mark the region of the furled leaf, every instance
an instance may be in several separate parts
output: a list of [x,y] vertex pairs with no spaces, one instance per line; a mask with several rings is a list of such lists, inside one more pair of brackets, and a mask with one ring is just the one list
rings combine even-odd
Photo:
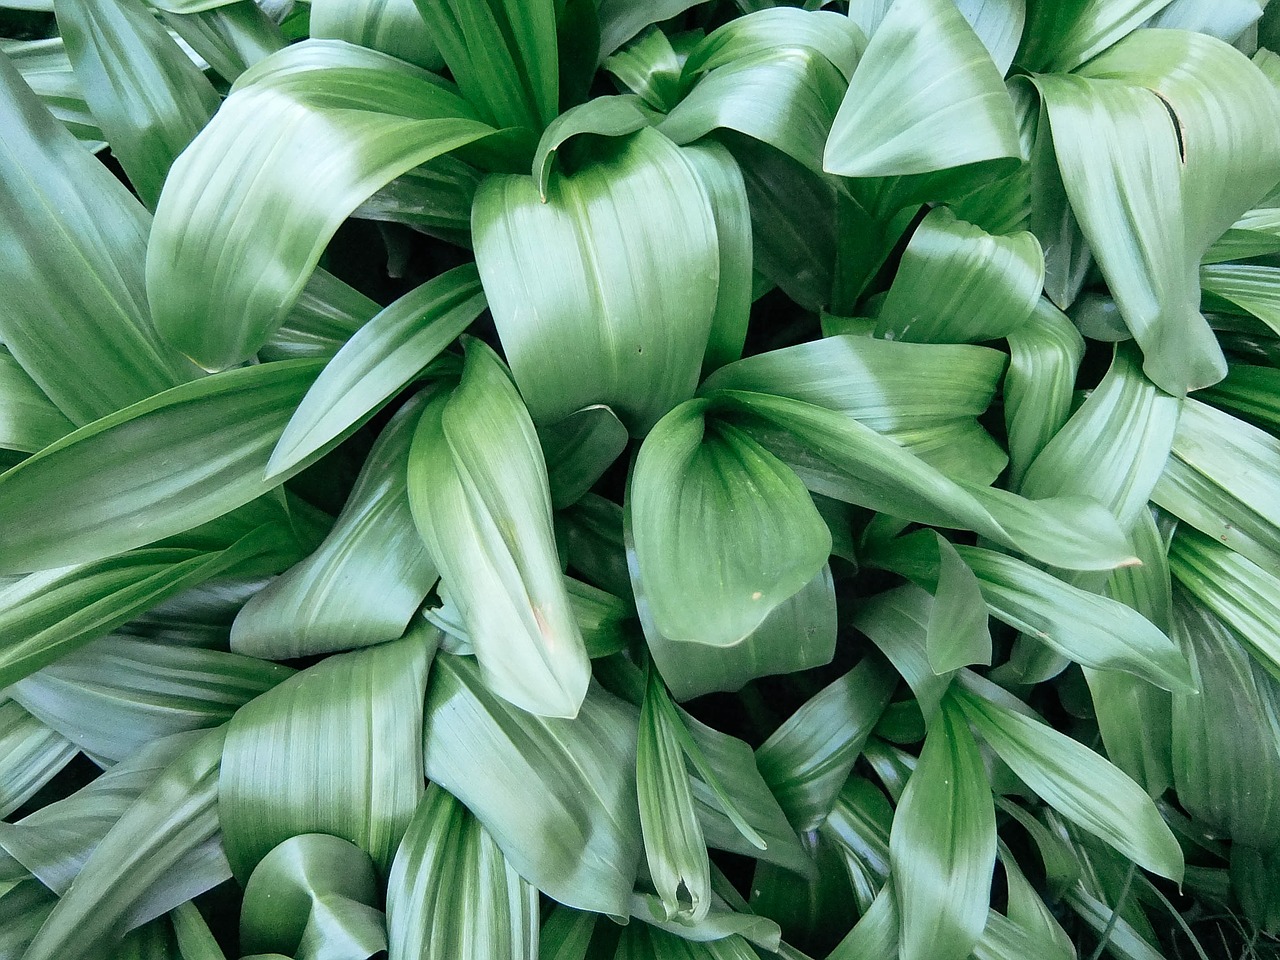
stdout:
[[1011,769],[1036,793],[1063,816],[1097,836],[1144,868],[1176,881],[1181,878],[1184,867],[1182,850],[1150,798],[1127,776],[1090,749],[1044,723],[996,700],[992,684],[971,677],[966,685],[953,694],[968,721]]
[[7,817],[20,807],[79,753],[77,747],[24,708],[19,702],[8,700],[0,703],[0,807],[0,816]]
[[[158,205],[147,252],[147,290],[158,330],[167,341],[208,369],[223,369],[250,357],[284,321],[338,225],[365,199],[402,172],[494,132],[436,75],[385,55],[337,41],[313,40],[279,51],[243,74],[217,115],[174,164]],[[236,177],[216,176],[218,170],[236,169]],[[329,156],[331,162],[316,167],[317,155]],[[236,217],[221,215],[227,208],[241,211]]]
[[756,630],[774,608],[800,590],[822,567],[831,551],[830,533],[801,482],[790,469],[739,429],[707,416],[707,401],[690,401],[670,413],[657,424],[640,449],[630,487],[632,528],[639,574],[657,630],[672,642],[690,641],[731,647]]
[[0,286],[8,292],[6,307],[0,314],[0,339],[31,378],[75,425],[88,423],[189,379],[192,371],[159,341],[150,324],[142,277],[149,222],[148,214],[122,184],[53,119],[27,87],[6,56],[0,57],[0,221],[4,226],[4,254],[0,259]]
[[877,336],[891,340],[955,343],[987,341],[1006,337],[1018,330],[1031,316],[1044,282],[1044,261],[1037,240],[1027,232],[998,238],[940,208],[931,212],[917,228],[909,242],[878,318]]
[[[87,425],[0,476],[0,519],[10,532],[0,550],[0,570],[11,573],[91,562],[185,531],[223,515],[272,490],[281,480],[263,480],[265,462],[292,410],[320,368],[316,361],[298,360],[247,367],[179,386]],[[48,511],[49,497],[57,498],[59,511]]]
[[666,35],[660,29],[647,32],[603,61],[601,68],[611,74],[620,87],[636,95],[648,106],[663,113],[668,112],[687,92],[682,81],[682,62]]
[[408,496],[415,522],[468,631],[486,680],[497,693],[529,711],[546,716],[574,717],[589,682],[589,662],[566,594],[552,528],[552,509],[545,463],[531,420],[502,362],[482,341],[468,340],[464,375],[456,391],[434,395],[420,417],[409,456]]
[[582,498],[626,449],[629,439],[626,428],[606,405],[593,405],[576,412],[564,420],[543,428],[539,436],[547,468],[553,506],[558,510],[571,505]]
[[259,861],[282,840],[304,833],[325,832],[348,839],[370,855],[381,870],[386,871],[423,791],[420,745],[423,689],[436,641],[433,627],[391,643],[330,657],[310,667],[238,710],[230,723],[218,788],[218,812],[224,831],[228,858],[237,876],[246,879]]
[[147,205],[153,208],[172,162],[208,121],[218,107],[220,98],[210,82],[164,29],[141,0],[59,0],[55,4],[59,27],[77,76],[91,110],[135,191]]
[[556,901],[582,909],[624,917],[643,848],[636,797],[635,772],[637,710],[592,684],[575,720],[539,717],[521,710],[488,690],[473,659],[441,654],[437,657],[428,691],[423,737],[426,776],[456,796],[473,812],[519,874]]
[[537,184],[541,200],[546,203],[548,185],[553,163],[561,147],[574,137],[585,135],[612,137],[627,136],[650,124],[650,118],[637,96],[620,95],[596,98],[563,112],[549,124],[539,140],[533,159],[532,175]]
[[[122,934],[131,911],[144,896],[168,898],[148,920],[227,880],[229,872],[217,838],[218,767],[226,730],[220,729],[198,735],[149,784],[102,839],[49,916],[24,955],[27,960],[79,960]],[[152,886],[162,883],[166,886],[157,891]],[[173,871],[181,863],[181,873]]]
[[409,960],[510,958],[514,960],[538,960],[538,891],[515,871],[484,827],[465,807],[435,783],[428,788],[402,840],[388,880],[387,903],[390,956]]
[[484,308],[485,301],[474,266],[465,265],[442,274],[411,291],[374,316],[347,341],[321,373],[297,407],[274,450],[267,468],[270,474],[281,474],[363,423],[422,372],[471,324]]
[[112,761],[124,760],[149,743],[178,732],[218,726],[230,718],[236,709],[290,676],[290,668],[220,651],[178,647],[120,636],[101,639],[46,666],[9,688],[10,696],[90,755]]
[[239,652],[271,659],[282,659],[371,645],[400,637],[439,575],[414,525],[407,492],[407,465],[416,422],[429,397],[420,395],[399,408],[371,450],[335,525],[317,550],[253,596],[237,615],[231,634],[231,646]]
[[756,764],[793,826],[802,832],[814,829],[827,817],[865,742],[892,696],[897,681],[881,660],[868,656],[858,666],[821,690],[791,715],[756,752]]
[[1021,154],[1011,101],[989,52],[956,7],[950,0],[897,0],[878,26],[853,76],[828,138],[822,163],[825,171],[851,177],[890,177],[926,173],[993,161],[995,170],[1012,166]]
[[505,353],[535,422],[555,422],[592,403],[607,403],[634,435],[644,435],[664,413],[693,394],[714,316],[719,280],[719,246],[710,201],[695,166],[666,137],[649,128],[631,135],[594,141],[592,158],[570,175],[552,171],[544,204],[531,176],[497,175],[486,180],[477,194],[472,220],[477,262]]
[[1170,0],[1072,0],[1064,3],[1055,0],[1028,0],[1026,28],[1017,58],[1027,69],[1065,74],[1114,44],[1168,4]]
[[895,813],[890,840],[890,853],[900,928],[901,956],[906,960],[963,960],[980,937],[986,919],[996,851],[995,811],[980,754],[958,705],[944,699],[935,725],[927,737],[920,759]]

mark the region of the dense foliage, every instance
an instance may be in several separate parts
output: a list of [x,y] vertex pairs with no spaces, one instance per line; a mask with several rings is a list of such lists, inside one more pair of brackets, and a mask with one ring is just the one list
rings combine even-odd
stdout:
[[961,960],[1274,956],[1280,917],[1280,61],[1280,17],[1262,0],[862,0],[795,7],[754,0],[24,0],[0,19],[0,323],[0,960],[123,958],[389,960]]

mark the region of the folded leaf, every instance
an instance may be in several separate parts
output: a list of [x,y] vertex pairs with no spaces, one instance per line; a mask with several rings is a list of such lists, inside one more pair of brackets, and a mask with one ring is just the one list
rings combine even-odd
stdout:
[[310,36],[317,39],[333,39],[345,41],[385,53],[429,70],[438,70],[444,64],[430,30],[413,0],[319,0],[311,5]]
[[13,40],[0,40],[0,49],[12,62],[27,84],[54,117],[80,142],[91,152],[96,153],[107,147],[103,134],[85,101],[84,94],[75,76],[61,36],[40,40],[21,41]]
[[625,917],[643,847],[636,798],[635,772],[637,711],[593,683],[574,721],[540,717],[521,710],[488,690],[473,659],[442,654],[436,658],[426,704],[423,745],[426,776],[461,800],[491,835],[514,870],[556,901],[582,909]]
[[27,453],[34,453],[72,431],[75,427],[45,395],[6,349],[0,348],[0,447]]
[[1067,73],[1114,44],[1168,4],[1170,0],[1072,0],[1064,3],[1053,0],[1027,0],[1027,27],[1016,59],[1028,69],[1059,73]]
[[[147,290],[159,332],[168,342],[210,370],[229,367],[250,357],[284,321],[336,228],[360,203],[393,178],[415,166],[493,133],[440,78],[388,56],[337,41],[311,40],[278,52],[243,74],[217,115],[175,163],[160,200],[148,247]],[[236,177],[217,176],[216,170],[236,169]],[[317,155],[329,156],[331,162],[316,167]]]
[[629,136],[597,139],[590,157],[572,175],[552,171],[543,203],[533,178],[495,174],[477,192],[472,222],[477,262],[502,344],[535,422],[555,422],[594,402],[609,405],[634,435],[643,435],[665,413],[694,392],[714,314],[719,280],[719,244],[709,198],[693,163],[665,137],[649,128]]
[[932,727],[942,699],[952,680],[954,672],[937,674],[928,660],[928,638],[931,623],[937,615],[938,602],[925,590],[912,583],[872,596],[862,603],[853,620],[853,625],[870,639],[909,685],[927,729]]
[[423,689],[435,645],[435,630],[429,627],[392,643],[330,657],[299,673],[237,711],[229,725],[218,791],[218,811],[225,836],[227,855],[238,878],[247,878],[254,868],[278,843],[298,834],[324,832],[347,839],[370,855],[381,871],[386,871],[423,791],[420,745]]
[[434,395],[420,417],[409,456],[408,494],[414,520],[466,627],[487,682],[497,693],[525,709],[546,716],[574,717],[589,682],[589,661],[565,590],[552,528],[552,508],[545,462],[529,415],[503,364],[483,342],[469,339],[463,379],[455,391]]
[[[20,807],[78,754],[78,747],[22,707],[17,701],[0,702],[0,805],[0,816],[7,817]],[[0,833],[0,845],[4,837]]]
[[[0,519],[11,532],[0,549],[0,571],[13,573],[95,561],[182,532],[221,516],[272,490],[281,480],[263,480],[265,462],[293,408],[319,369],[317,361],[301,360],[258,365],[199,380],[165,392],[77,430],[0,477]],[[56,513],[47,509],[51,496],[60,504]]]
[[897,0],[879,24],[853,76],[826,143],[823,166],[826,171],[849,177],[890,177],[926,173],[993,161],[995,170],[1012,166],[1021,155],[1011,99],[989,52],[953,3],[945,0]]
[[539,436],[547,468],[553,506],[558,510],[571,505],[582,498],[626,449],[629,439],[626,428],[606,405],[593,405],[576,412],[564,420],[543,428]]

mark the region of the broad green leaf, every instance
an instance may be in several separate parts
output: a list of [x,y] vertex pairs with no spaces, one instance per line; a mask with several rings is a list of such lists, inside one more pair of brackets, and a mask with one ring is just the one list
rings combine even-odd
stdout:
[[586,135],[610,137],[627,136],[651,124],[650,117],[643,107],[638,97],[625,95],[596,98],[565,111],[553,120],[542,133],[533,158],[532,175],[537,184],[540,198],[545,203],[553,163],[562,147],[574,137]]
[[428,32],[466,99],[481,111],[483,119],[497,127],[524,127],[536,135],[554,119],[559,109],[559,65],[557,49],[555,0],[416,0]]
[[626,449],[629,439],[626,428],[606,405],[593,405],[578,411],[561,421],[543,428],[539,437],[547,467],[553,506],[558,510],[569,506],[581,499]]
[[790,469],[740,429],[707,416],[707,401],[691,401],[671,412],[655,426],[640,449],[629,491],[638,571],[657,630],[670,641],[732,647],[757,629],[773,609],[800,590],[822,569],[831,550],[830,533],[801,482]]
[[1242,263],[1227,263],[1201,267],[1200,276],[1203,293],[1227,301],[1229,305],[1258,318],[1274,332],[1280,329],[1280,269],[1271,266]]
[[7,642],[0,650],[0,684],[8,686],[118,627],[166,599],[219,575],[241,572],[262,573],[282,569],[298,558],[297,546],[279,525],[269,524],[256,529],[221,550],[155,548],[130,551],[113,558],[30,574],[0,591],[0,628]]
[[999,71],[977,34],[950,0],[900,0],[893,4],[875,32],[853,76],[826,143],[822,167],[828,172],[851,177],[891,177],[933,172],[988,162],[995,170],[1012,166],[1021,155],[1013,108]]
[[929,665],[935,674],[941,676],[971,664],[990,665],[992,660],[992,642],[988,625],[988,614],[981,585],[973,570],[947,539],[935,533],[940,563],[932,608],[927,627],[926,643]]
[[355,218],[405,225],[421,233],[466,248],[471,247],[470,226],[471,206],[477,189],[484,176],[476,167],[446,153],[397,177],[362,202],[350,215]]
[[486,960],[499,957],[514,960],[538,960],[538,891],[515,871],[492,838],[471,812],[438,785],[429,786],[402,840],[388,880],[387,898],[389,955],[406,960]]
[[670,41],[662,31],[655,29],[644,34],[603,61],[601,68],[612,75],[621,87],[636,95],[648,106],[663,113],[668,112],[688,92],[682,78],[682,60],[677,54]]
[[858,666],[821,690],[800,707],[756,751],[757,766],[793,826],[803,832],[817,828],[827,817],[865,742],[890,700],[897,680],[879,659],[867,656]]
[[820,828],[821,835],[838,845],[849,876],[860,913],[870,910],[879,891],[888,879],[890,872],[890,834],[893,817],[893,810],[884,794],[868,780],[855,775],[849,777],[841,789],[834,806]]
[[876,334],[879,338],[924,343],[961,343],[994,340],[1014,334],[1029,318],[1039,299],[1044,280],[1044,260],[1035,237],[1026,232],[998,237],[955,217],[949,210],[939,207],[926,216],[911,237],[879,315]]
[[652,2],[636,3],[629,0],[600,0],[599,7],[600,31],[600,44],[598,61],[602,61],[647,26],[673,18],[703,0],[656,0]]
[[1213,407],[1190,398],[1184,402],[1170,457],[1151,495],[1153,501],[1172,514],[1274,574],[1280,574],[1280,485],[1277,481],[1277,471],[1280,467],[1280,442],[1274,436]]
[[608,404],[634,435],[643,435],[665,413],[694,392],[715,311],[719,278],[719,243],[708,194],[692,161],[660,133],[645,128],[630,136],[598,139],[591,158],[570,175],[552,171],[544,204],[531,176],[494,175],[478,191],[472,221],[477,262],[506,356],[535,422],[555,422],[594,402]]
[[8,351],[0,347],[0,447],[27,453],[34,453],[71,432],[75,427],[48,398],[22,368]]
[[[301,360],[249,366],[179,386],[87,425],[0,476],[0,519],[11,533],[0,548],[0,571],[9,573],[91,562],[185,531],[223,515],[270,491],[280,482],[262,479],[266,461],[286,421],[320,368],[317,361]],[[47,510],[51,496],[60,504],[57,513]]]
[[927,591],[913,583],[866,598],[851,621],[858,631],[870,638],[910,687],[927,729],[932,727],[942,699],[952,680],[953,673],[937,674],[928,660],[928,636],[931,622],[937,614],[938,603]]
[[239,930],[242,951],[257,953],[275,952],[304,956],[300,949],[319,926],[329,934],[328,949],[335,950],[343,933],[360,932],[360,919],[353,924],[341,924],[342,917],[365,918],[374,913],[381,942],[370,953],[387,948],[381,915],[373,906],[379,899],[375,868],[367,853],[339,837],[312,833],[290,837],[271,850],[255,867],[244,888]]
[[1144,510],[1167,459],[1183,404],[1151,382],[1139,367],[1139,359],[1135,350],[1122,346],[1117,348],[1111,366],[1100,384],[1036,457],[1024,475],[1020,490],[1028,497],[1090,496],[1110,509],[1126,529],[1135,523],[1139,512]]
[[1025,472],[1070,418],[1075,382],[1085,349],[1084,339],[1073,324],[1049,301],[1041,299],[1027,322],[1009,334],[1010,360],[1004,383],[1004,405],[1011,469],[1010,488],[1020,491]]
[[[1027,227],[1039,240],[1045,256],[1045,295],[1061,310],[1068,310],[1080,295],[1094,260],[1067,194],[1054,150],[1053,137],[1045,104],[1040,102],[1034,115],[1034,134],[1024,129],[1024,143],[1029,157],[1024,173],[1027,179]],[[1035,99],[1033,90],[1023,83],[1014,81],[1008,86],[1017,103]]]
[[420,418],[409,455],[408,493],[414,521],[466,626],[486,681],[496,693],[523,708],[543,716],[574,717],[590,680],[589,662],[564,586],[552,526],[552,509],[545,463],[532,422],[501,360],[479,340],[468,340],[466,367],[458,389],[432,397]]
[[27,84],[56,119],[61,123],[91,152],[97,153],[108,146],[85,100],[84,94],[74,73],[61,36],[41,40],[21,41],[0,39],[0,49],[12,62]]
[[184,40],[228,82],[233,82],[248,68],[286,45],[286,41],[278,25],[252,0],[239,0],[202,10],[182,9],[191,5],[151,0],[163,22]]
[[150,324],[142,276],[150,217],[129,191],[54,120],[26,86],[7,57],[0,55],[0,237],[0,286],[8,292],[5,311],[0,312],[0,339],[31,378],[75,425],[88,423],[191,378],[191,369],[160,343]]
[[142,0],[56,0],[55,7],[60,31],[85,97],[115,157],[119,161],[136,193],[150,207],[154,207],[171,164],[217,110],[220,100],[214,87],[159,23]]
[[1172,710],[1172,773],[1180,804],[1211,832],[1229,837],[1238,844],[1273,849],[1276,830],[1280,824],[1280,778],[1280,735],[1275,720],[1280,703],[1280,688],[1274,678],[1262,672],[1252,661],[1234,628],[1180,590],[1174,604],[1173,631],[1191,663],[1197,692],[1184,692],[1174,696]]
[[[338,41],[312,40],[281,50],[244,73],[215,117],[175,163],[159,202],[147,252],[147,288],[157,328],[168,342],[210,370],[229,367],[251,356],[284,321],[338,225],[364,200],[395,177],[420,164],[494,132],[475,118],[470,109],[440,78],[391,57]],[[332,161],[316,167],[315,156],[326,155]],[[234,168],[236,177],[216,174]]]
[[332,39],[345,41],[382,52],[430,70],[437,70],[443,65],[443,61],[422,15],[413,0],[317,0],[311,4],[310,36],[317,39]]
[[239,652],[270,659],[282,659],[371,645],[400,637],[439,576],[435,565],[414,526],[407,491],[407,465],[417,419],[429,399],[421,394],[399,408],[371,450],[334,527],[316,551],[255,594],[237,615],[231,634],[231,646]]
[[424,732],[425,772],[429,779],[457,796],[477,817],[519,874],[556,901],[582,909],[625,917],[643,846],[636,798],[635,771],[637,710],[592,684],[575,720],[538,717],[521,710],[488,690],[473,659],[441,654],[437,657],[428,689]]
[[120,762],[151,742],[182,731],[215,727],[227,721],[238,708],[290,676],[290,668],[220,651],[180,647],[116,636],[101,639],[46,666],[10,687],[9,694],[36,716],[93,757]]
[[78,754],[78,747],[26,710],[16,700],[0,701],[0,812],[0,816],[7,817],[20,807]]
[[1090,749],[1044,723],[996,701],[988,691],[993,685],[969,675],[968,682],[952,692],[964,715],[999,757],[1038,795],[1064,817],[1098,837],[1145,869],[1179,882],[1184,869],[1183,852],[1149,796],[1125,774]]
[[218,811],[224,832],[228,858],[238,878],[247,878],[256,864],[277,844],[300,833],[325,832],[348,839],[370,855],[381,871],[386,871],[423,791],[420,743],[423,689],[436,641],[433,627],[391,643],[330,657],[297,674],[240,709],[230,721],[218,789]]
[[155,777],[102,839],[49,916],[24,955],[25,960],[79,960],[106,946],[124,932],[129,914],[142,897],[158,893],[167,900],[153,916],[159,915],[224,881],[230,875],[217,838],[218,767],[226,730],[222,728],[199,735]]
[[681,722],[656,670],[650,669],[640,716],[636,774],[640,816],[648,869],[663,908],[664,920],[680,919],[695,923],[706,918],[711,907],[710,865],[702,830],[695,813],[693,795],[679,733]]
[[899,922],[894,883],[891,878],[882,887],[869,908],[864,911],[853,928],[828,956],[828,960],[895,960],[900,957]]
[[282,325],[259,351],[259,358],[262,362],[308,357],[330,360],[352,336],[380,310],[377,304],[324,270],[318,268],[312,275],[290,314]]
[[174,909],[168,916],[173,927],[175,941],[181,960],[227,960],[213,935],[206,921],[192,902],[188,902]]
[[685,78],[761,53],[803,49],[822,54],[847,80],[853,73],[866,46],[866,37],[852,20],[832,11],[802,10],[787,6],[778,6],[734,19],[712,32],[689,53],[684,66]]
[[1169,4],[1168,0],[1028,0],[1026,27],[1017,57],[1019,63],[1031,70],[1065,74],[1114,44]]
[[987,49],[1001,74],[1007,74],[1022,39],[1027,11],[1027,0],[958,0],[957,6]]
[[957,704],[945,699],[894,816],[890,842],[893,887],[899,915],[900,949],[903,960],[964,960],[981,934],[987,915],[996,850],[995,811],[981,756]]
[[1280,680],[1280,577],[1216,541],[1183,526],[1174,539],[1169,556],[1172,575],[1201,603],[1238,633],[1262,667]]
[[485,301],[474,266],[465,265],[442,274],[411,291],[380,312],[359,329],[333,357],[298,405],[268,462],[269,475],[282,474],[368,420],[441,354],[483,312]]
[[1232,889],[1238,900],[1245,916],[1253,926],[1272,936],[1280,926],[1280,905],[1277,901],[1277,865],[1275,857],[1270,852],[1248,847],[1243,844],[1233,844],[1231,850],[1230,878]]
[[1095,502],[1073,497],[1030,501],[999,490],[953,481],[892,440],[839,413],[799,401],[739,391],[721,391],[716,396],[757,423],[761,421],[789,430],[799,443],[837,467],[843,481],[840,489],[818,492],[906,520],[951,528],[969,529],[1046,562],[1063,568],[1106,569],[1130,562],[1131,551],[1113,516]]

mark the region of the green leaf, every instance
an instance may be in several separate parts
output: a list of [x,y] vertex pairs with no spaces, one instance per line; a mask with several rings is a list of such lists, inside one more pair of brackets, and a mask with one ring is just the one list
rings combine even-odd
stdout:
[[600,46],[598,60],[603,60],[646,27],[675,17],[703,0],[655,0],[643,3],[635,3],[628,0],[600,0],[599,8],[600,28]]
[[388,882],[387,903],[390,955],[404,958],[478,960],[501,957],[516,960],[535,960],[538,956],[538,891],[516,872],[485,828],[463,805],[434,783],[420,802],[397,853]]
[[312,275],[290,314],[259,352],[259,359],[264,362],[307,357],[330,360],[352,336],[379,311],[377,304],[324,270],[317,269]]
[[[1042,722],[995,700],[996,687],[971,675],[961,677],[966,682],[953,693],[966,718],[997,754],[1035,793],[1067,819],[1100,838],[1145,869],[1179,882],[1184,868],[1182,850],[1151,799],[1129,777],[1093,751]],[[1000,691],[1001,699],[1019,703]]]
[[1022,38],[1026,17],[1027,0],[959,0],[957,6],[988,50],[1002,76],[1007,74]]
[[61,36],[41,40],[21,41],[0,39],[0,50],[10,59],[32,91],[60,123],[91,152],[96,153],[107,147],[103,134],[88,107],[78,81],[75,76]]
[[934,673],[941,676],[971,664],[990,665],[992,660],[992,642],[988,626],[988,614],[981,583],[972,569],[949,541],[935,533],[940,562],[939,573],[927,628],[926,641],[929,664]]
[[[1202,259],[1202,264],[1216,264],[1226,261],[1245,259],[1275,253],[1280,247],[1280,210],[1272,205],[1251,210],[1242,215],[1223,235],[1216,240]],[[1207,289],[1208,281],[1202,269],[1202,285]]]
[[571,174],[551,172],[544,204],[531,177],[495,175],[485,181],[477,194],[472,220],[477,262],[506,356],[535,422],[555,422],[594,402],[608,404],[636,437],[645,434],[662,415],[694,392],[715,311],[719,278],[719,246],[710,201],[694,164],[664,136],[649,128],[630,136],[595,140],[591,159]]
[[640,716],[636,774],[640,817],[649,871],[667,922],[677,918],[694,923],[705,920],[711,907],[710,863],[700,824],[696,816],[691,786],[680,741],[681,722],[656,671],[650,668]]
[[628,90],[638,96],[648,106],[663,113],[668,112],[687,92],[682,81],[682,61],[663,32],[656,29],[646,33],[603,61],[601,68],[612,75],[621,88]]
[[226,960],[226,956],[222,951],[205,920],[193,903],[189,902],[177,907],[168,915],[173,927],[175,940],[181,960]]
[[[420,164],[494,132],[476,119],[468,106],[439,78],[394,58],[337,41],[312,40],[279,51],[243,74],[216,116],[175,163],[159,203],[148,246],[147,289],[158,330],[168,342],[210,370],[229,367],[251,356],[284,321],[338,225],[364,200],[395,177]],[[237,177],[218,177],[216,170],[237,169]],[[332,161],[316,167],[315,156],[326,155]],[[232,208],[238,216],[221,215]]]
[[1074,387],[1085,348],[1084,339],[1067,317],[1047,300],[1041,299],[1027,322],[1009,335],[1010,361],[1004,384],[1004,404],[1011,470],[1010,487],[1020,492],[1025,472],[1070,418]]
[[225,734],[225,727],[187,739],[182,752],[160,771],[97,845],[24,954],[25,960],[79,960],[104,947],[125,931],[130,913],[143,897],[161,896],[160,909],[142,920],[159,915],[224,881],[230,875],[217,838],[218,766]]
[[477,817],[519,874],[556,901],[582,909],[625,917],[643,847],[635,781],[637,711],[593,683],[574,720],[539,717],[521,710],[488,690],[473,659],[439,654],[428,689],[424,738],[425,772],[430,779],[459,798]]
[[268,462],[268,475],[283,474],[369,419],[436,359],[482,312],[486,303],[474,266],[467,264],[442,274],[411,291],[381,311],[351,336],[328,364],[298,405]]
[[273,952],[307,957],[306,944],[322,935],[322,945],[331,951],[352,934],[361,935],[371,922],[376,932],[372,950],[358,954],[362,958],[387,948],[381,913],[374,908],[379,898],[374,866],[368,854],[344,839],[324,834],[303,834],[286,839],[264,856],[254,869],[245,886],[239,929],[241,949],[255,954]]
[[996,850],[996,828],[994,808],[981,756],[956,703],[944,699],[936,723],[926,739],[920,758],[895,813],[890,840],[890,854],[899,919],[901,956],[906,960],[963,960],[980,937],[987,916]]
[[1240,263],[1228,263],[1201,267],[1200,276],[1203,293],[1227,301],[1228,305],[1258,318],[1274,332],[1280,327],[1280,269],[1263,265]]
[[369,854],[382,872],[386,870],[424,789],[419,745],[423,690],[436,641],[433,627],[388,644],[329,657],[297,674],[240,709],[230,722],[218,789],[219,809],[228,857],[237,876],[246,879],[257,863],[277,844],[300,833],[323,832],[346,838]]
[[192,9],[190,3],[151,0],[161,20],[184,40],[228,82],[233,82],[248,68],[286,45],[281,29],[253,0],[240,0],[203,10]]
[[1140,368],[1136,350],[1119,346],[1106,376],[1085,402],[1046,445],[1027,470],[1020,491],[1028,497],[1090,496],[1111,510],[1126,529],[1135,523],[1139,512],[1144,510],[1168,457],[1183,404],[1150,381]]
[[1013,167],[1021,154],[1012,104],[999,71],[972,27],[950,0],[900,0],[892,5],[875,32],[853,76],[826,143],[823,169],[847,177],[891,177],[934,172],[986,162],[996,171]]
[[[85,426],[0,476],[0,518],[12,533],[0,549],[0,571],[9,573],[91,562],[186,531],[223,515],[272,490],[279,482],[262,479],[267,458],[290,414],[320,368],[316,361],[300,360],[259,365],[230,371],[174,388]],[[51,496],[60,504],[56,514],[47,510]]]
[[192,371],[158,340],[149,320],[142,274],[149,225],[147,213],[126,188],[49,115],[5,56],[0,56],[0,217],[6,239],[6,255],[0,259],[0,286],[8,292],[6,309],[0,312],[0,339],[31,378],[74,424],[85,424],[189,379]]
[[481,110],[483,119],[497,127],[526,127],[536,135],[556,117],[559,106],[559,69],[556,28],[556,3],[552,0],[502,0],[496,3],[485,0],[416,0],[428,32],[466,99]]
[[1030,501],[996,489],[953,481],[892,440],[843,415],[807,403],[755,393],[722,390],[716,396],[755,421],[783,427],[801,444],[838,469],[840,486],[818,492],[906,520],[951,528],[970,529],[1048,563],[1066,568],[1105,569],[1129,562],[1130,550],[1113,517],[1098,504],[1077,497]]
[[875,336],[886,339],[919,342],[963,343],[993,340],[1012,335],[1029,319],[1039,299],[1044,280],[1044,260],[1035,237],[1026,232],[998,237],[956,218],[948,209],[938,208],[928,214],[911,237],[879,315]]
[[878,892],[890,878],[890,834],[893,817],[893,810],[884,794],[868,780],[855,775],[849,777],[841,789],[834,806],[820,828],[821,835],[838,845],[849,876],[860,913],[864,914],[871,909]]
[[101,639],[46,666],[10,687],[9,694],[20,704],[93,757],[114,761],[124,760],[149,743],[178,732],[217,726],[227,721],[238,708],[290,676],[290,668],[220,651],[178,647],[120,636]]
[[429,70],[439,70],[443,61],[429,28],[413,0],[317,0],[311,4],[310,36],[317,39],[332,39],[345,41],[385,53]]
[[14,701],[0,702],[0,774],[0,816],[7,817],[19,808],[76,756],[79,748]]
[[7,350],[0,348],[0,447],[32,454],[73,431],[74,426],[58,409],[28,375]]
[[1180,804],[1210,831],[1229,837],[1238,844],[1274,849],[1275,831],[1280,824],[1280,758],[1275,719],[1280,702],[1280,685],[1253,663],[1237,632],[1228,623],[1180,590],[1175,594],[1173,632],[1191,662],[1196,689],[1174,696],[1172,708],[1172,773]]
[[432,398],[420,417],[409,456],[408,492],[413,518],[467,628],[487,683],[501,696],[531,712],[546,716],[574,717],[589,682],[589,662],[564,586],[552,526],[552,509],[545,463],[531,420],[502,362],[481,340],[467,340],[467,363],[458,389]]
[[554,119],[543,132],[536,149],[532,165],[532,176],[536,182],[541,200],[545,203],[553,163],[561,147],[574,137],[586,135],[609,137],[627,136],[651,124],[650,117],[636,96],[622,95],[598,97],[567,110]]
[[[806,490],[792,471],[741,430],[706,416],[707,401],[690,401],[659,421],[640,449],[630,487],[633,532],[638,570],[656,627],[666,639],[731,647],[756,630],[774,608],[796,593],[820,571],[831,551],[831,537]],[[707,549],[689,549],[694,542]]]
[[892,696],[897,680],[878,658],[866,657],[858,666],[822,689],[792,714],[756,751],[757,766],[793,826],[802,832],[816,829],[828,816],[866,741]]
[[558,510],[569,506],[581,499],[625,450],[629,441],[628,431],[608,406],[594,405],[578,411],[561,421],[543,428],[538,435],[547,466],[553,506]]
[[861,604],[852,622],[854,626],[874,643],[909,684],[927,729],[932,726],[942,698],[951,683],[952,673],[937,674],[929,662],[928,651],[928,633],[938,605],[933,596],[913,583],[872,596]]
[[221,550],[158,548],[130,551],[110,559],[31,574],[0,591],[0,629],[8,641],[0,653],[0,684],[9,685],[109,632],[166,599],[219,575],[238,572],[262,573],[280,569],[298,558],[297,549],[279,525],[269,524],[255,529]]
[[91,110],[135,191],[150,208],[155,205],[171,164],[217,110],[220,99],[214,87],[158,22],[141,0],[56,0],[55,10],[70,59]]
[[1050,73],[1067,73],[1111,46],[1169,4],[1170,0],[1036,0],[1028,0],[1026,29],[1016,60],[1028,69]]
[[421,394],[399,408],[375,443],[336,522],[317,550],[253,596],[237,615],[231,631],[231,646],[239,652],[270,659],[282,659],[371,645],[400,637],[439,576],[436,567],[415,528],[407,491],[407,468],[414,429],[430,395]]

